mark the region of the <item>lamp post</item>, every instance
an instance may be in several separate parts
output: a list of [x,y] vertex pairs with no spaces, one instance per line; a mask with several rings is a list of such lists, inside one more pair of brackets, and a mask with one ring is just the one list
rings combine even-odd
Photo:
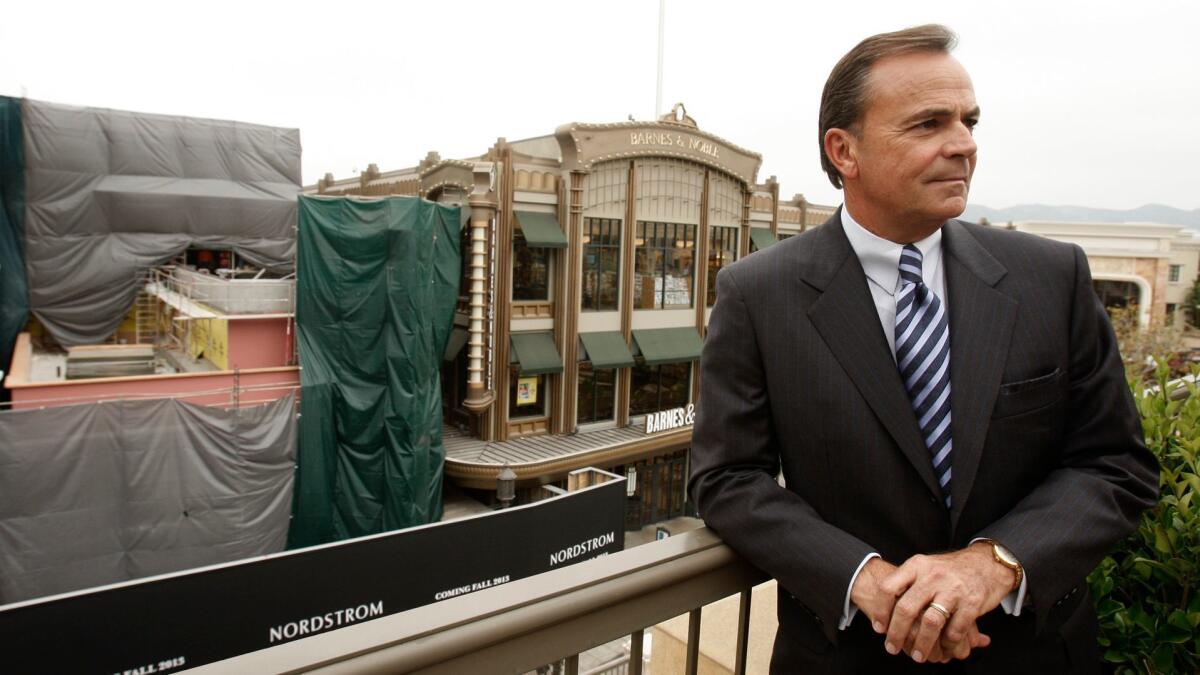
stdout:
[[497,477],[497,498],[501,503],[501,508],[504,509],[510,507],[515,497],[515,486],[517,477],[514,471],[506,464]]

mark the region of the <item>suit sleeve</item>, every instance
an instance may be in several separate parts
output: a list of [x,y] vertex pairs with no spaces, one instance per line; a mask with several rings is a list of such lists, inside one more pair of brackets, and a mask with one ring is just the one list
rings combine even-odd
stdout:
[[690,491],[706,524],[743,557],[776,579],[782,587],[815,615],[828,639],[836,641],[837,627],[849,581],[872,548],[859,539],[825,522],[807,502],[778,483],[780,468],[779,449],[773,427],[763,360],[756,337],[755,324],[730,268],[720,272],[717,279],[718,299],[710,318],[708,334],[701,359],[701,385],[691,451]]
[[1095,292],[1084,252],[1076,246],[1074,250],[1074,283],[1070,321],[1069,352],[1068,419],[1058,466],[1008,513],[984,529],[980,536],[998,540],[1013,552],[1025,568],[1039,630],[1051,628],[1066,618],[1065,613],[1054,611],[1083,590],[1078,587],[1111,547],[1136,527],[1141,511],[1154,505],[1158,495],[1158,462],[1145,445],[1141,422],[1128,387],[1114,332]]

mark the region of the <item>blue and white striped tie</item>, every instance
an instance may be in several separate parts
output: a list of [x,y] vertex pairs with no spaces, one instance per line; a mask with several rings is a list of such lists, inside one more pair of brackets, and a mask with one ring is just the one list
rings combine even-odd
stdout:
[[922,277],[922,253],[910,243],[903,248],[899,265],[901,287],[896,297],[895,347],[897,363],[926,445],[931,453],[934,471],[942,490],[946,506],[950,507],[951,454],[952,450],[949,357],[950,353],[948,319],[942,303],[935,293],[924,284]]

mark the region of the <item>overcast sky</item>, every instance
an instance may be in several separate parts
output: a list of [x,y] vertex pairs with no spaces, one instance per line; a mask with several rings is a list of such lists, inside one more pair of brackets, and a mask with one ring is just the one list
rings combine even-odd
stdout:
[[[342,179],[374,162],[384,170],[413,166],[431,149],[451,158],[480,154],[501,135],[512,140],[551,133],[561,123],[649,119],[654,113],[658,0],[390,2],[265,3],[267,2],[9,2],[0,18],[0,93],[64,103],[237,120],[301,129],[304,183],[313,183],[327,171]],[[819,170],[816,117],[821,87],[837,58],[868,34],[933,21],[945,23],[961,36],[956,55],[971,73],[983,114],[977,134],[980,156],[971,201],[996,208],[1035,202],[1126,209],[1153,202],[1189,209],[1200,208],[1200,4],[1182,1],[1128,2],[862,2],[824,3],[667,0],[664,107],[681,100],[703,129],[764,155],[759,180],[776,174],[784,196],[801,193],[818,203],[840,203],[840,195]]]

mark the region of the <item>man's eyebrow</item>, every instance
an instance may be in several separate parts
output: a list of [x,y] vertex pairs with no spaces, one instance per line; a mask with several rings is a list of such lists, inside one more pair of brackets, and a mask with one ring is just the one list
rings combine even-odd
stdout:
[[[905,122],[914,122],[925,119],[951,116],[954,112],[953,108],[942,106],[932,106],[934,107],[923,108],[910,115]],[[965,113],[965,117],[974,118],[980,117],[981,112],[980,107],[977,105]]]

